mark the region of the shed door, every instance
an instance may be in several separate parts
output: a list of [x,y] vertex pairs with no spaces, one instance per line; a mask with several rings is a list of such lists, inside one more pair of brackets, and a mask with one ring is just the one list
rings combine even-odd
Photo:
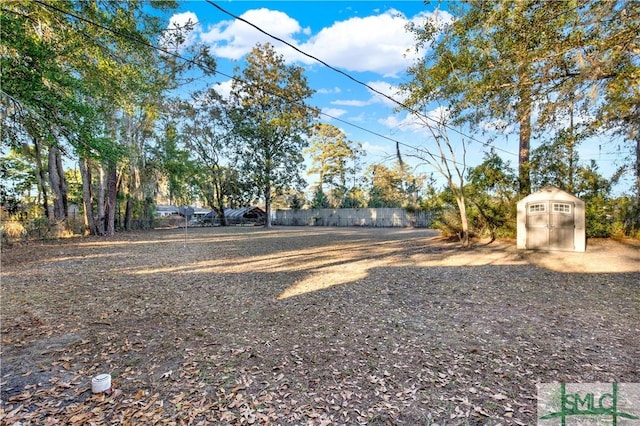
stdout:
[[526,206],[526,249],[549,249],[549,221],[548,202],[540,202],[528,203]]
[[559,201],[542,201],[540,202],[528,203],[526,207],[526,230],[527,234],[526,243],[526,248],[531,249],[568,250],[574,250],[574,240],[575,224],[574,213],[575,207],[574,203],[563,202]]
[[575,207],[574,203],[552,201],[550,204],[549,248],[552,250],[573,250],[575,247],[574,243],[575,223],[575,218],[574,213]]

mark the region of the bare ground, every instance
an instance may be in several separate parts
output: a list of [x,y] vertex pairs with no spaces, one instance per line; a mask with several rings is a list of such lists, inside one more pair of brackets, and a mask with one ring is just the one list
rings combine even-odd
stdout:
[[[464,251],[427,230],[295,228],[236,228],[190,229],[185,243],[184,230],[170,230],[25,245],[2,249],[2,353],[0,422],[4,425],[89,424],[392,424],[535,424],[537,382],[640,382],[640,246],[607,240],[590,240],[586,253],[517,252],[514,242],[502,241]],[[91,378],[101,372],[113,375],[112,394],[91,394]]]

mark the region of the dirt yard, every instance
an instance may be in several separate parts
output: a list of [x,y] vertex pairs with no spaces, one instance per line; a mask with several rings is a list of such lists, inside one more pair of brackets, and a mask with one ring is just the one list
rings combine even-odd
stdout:
[[[190,229],[185,243],[184,230],[173,230],[23,245],[2,248],[1,297],[2,364],[0,421],[2,425],[233,424],[325,425],[536,424],[536,383],[559,382],[640,382],[640,246],[605,240],[589,241],[586,253],[518,252],[514,242],[502,241],[464,251],[427,230],[336,228],[232,228]],[[91,394],[91,378],[103,372],[112,374],[112,393]]]

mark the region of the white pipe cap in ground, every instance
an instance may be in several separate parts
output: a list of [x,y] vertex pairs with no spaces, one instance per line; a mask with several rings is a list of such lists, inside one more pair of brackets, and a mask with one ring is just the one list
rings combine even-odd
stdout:
[[111,374],[101,374],[96,376],[92,380],[92,393],[98,393],[105,392],[111,388]]

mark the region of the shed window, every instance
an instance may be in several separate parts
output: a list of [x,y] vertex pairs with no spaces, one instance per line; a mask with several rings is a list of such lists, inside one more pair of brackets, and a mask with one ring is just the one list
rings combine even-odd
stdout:
[[560,213],[571,213],[571,204],[565,203],[553,203],[553,212]]
[[544,212],[546,211],[546,204],[544,203],[537,203],[535,204],[530,204],[529,207],[529,213],[533,213]]

